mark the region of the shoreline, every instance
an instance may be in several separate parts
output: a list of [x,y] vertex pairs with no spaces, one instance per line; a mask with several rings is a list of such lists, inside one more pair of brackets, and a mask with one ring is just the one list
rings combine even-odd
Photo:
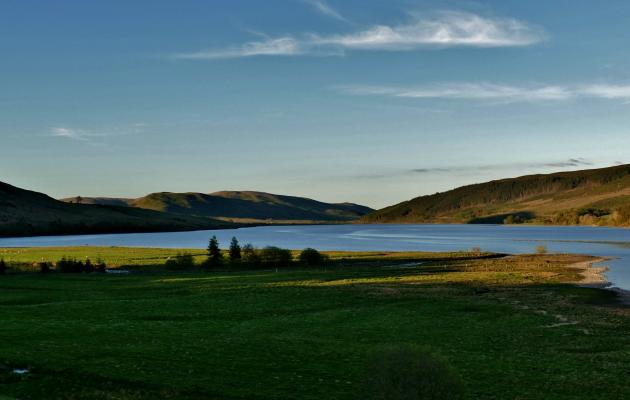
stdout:
[[613,284],[606,278],[605,273],[610,270],[608,266],[601,266],[595,267],[594,264],[600,263],[611,260],[611,257],[600,257],[593,260],[581,262],[569,266],[571,267],[580,270],[580,275],[582,279],[573,283],[578,287],[593,288],[615,292],[618,296],[620,303],[630,307],[630,291],[611,286]]

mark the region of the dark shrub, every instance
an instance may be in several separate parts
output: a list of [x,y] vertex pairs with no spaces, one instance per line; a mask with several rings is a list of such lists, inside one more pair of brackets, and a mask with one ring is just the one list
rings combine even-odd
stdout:
[[364,392],[362,398],[368,400],[451,400],[462,399],[464,391],[463,384],[458,376],[444,362],[428,353],[405,347],[401,347],[378,352],[369,359],[364,380]]
[[288,266],[292,260],[292,255],[290,250],[283,249],[273,246],[268,246],[263,249],[259,252],[262,265],[265,267],[270,267],[275,268]]
[[315,266],[324,264],[327,260],[327,257],[315,249],[311,248],[306,248],[300,253],[299,258],[300,263],[304,264],[308,266]]
[[44,273],[45,274],[50,272],[51,270],[51,263],[47,262],[39,262],[34,264],[35,269],[39,271],[40,273]]
[[94,271],[98,273],[105,273],[106,271],[106,265],[103,261],[99,259],[96,263],[94,267]]
[[259,251],[254,248],[252,244],[245,244],[242,249],[242,263],[246,265],[251,268],[259,268],[261,264],[261,260],[260,256]]
[[84,266],[84,272],[89,273],[95,272],[93,271],[95,270],[94,266],[89,259],[86,259]]
[[69,259],[62,257],[63,258],[56,263],[56,270],[62,273],[80,273],[84,271],[84,264],[80,261],[75,260],[77,259]]
[[5,261],[2,259],[0,259],[0,275],[6,273],[6,269],[7,269]]
[[179,253],[173,258],[168,258],[165,264],[165,268],[172,270],[183,270],[190,269],[194,268],[194,260],[192,255],[188,253]]

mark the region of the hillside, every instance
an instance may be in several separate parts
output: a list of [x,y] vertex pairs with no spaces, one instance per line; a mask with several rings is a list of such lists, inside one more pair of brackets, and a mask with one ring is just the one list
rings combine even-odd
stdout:
[[109,205],[69,204],[52,198],[44,194],[19,188],[0,182],[0,236],[20,236],[41,235],[128,232],[175,231],[219,228],[234,226],[225,222],[206,218],[167,214],[161,212]]
[[[172,193],[168,192],[154,193],[134,200],[105,198],[82,198],[81,203],[100,204],[127,204],[132,207],[164,212],[194,216],[200,216],[217,218],[225,220],[255,222],[324,222],[347,221],[355,220],[374,210],[367,207],[350,203],[342,203],[334,204],[321,202],[307,198],[278,195],[260,192],[246,191],[223,191],[209,194],[195,193]],[[75,197],[63,201],[76,201]]]
[[445,192],[415,198],[374,212],[362,218],[360,222],[369,223],[520,223],[528,222],[546,224],[573,225],[604,225],[625,226],[630,225],[630,164],[607,168],[526,176],[466,186]]

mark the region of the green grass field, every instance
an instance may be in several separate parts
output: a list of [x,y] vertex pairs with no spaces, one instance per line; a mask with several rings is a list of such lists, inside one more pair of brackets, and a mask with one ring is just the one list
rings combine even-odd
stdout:
[[[594,289],[578,288],[567,283],[579,279],[577,270],[567,265],[588,259],[582,256],[546,255],[485,259],[473,259],[470,254],[388,253],[331,253],[334,262],[325,268],[268,271],[228,271],[197,273],[169,273],[151,268],[178,250],[102,248],[8,249],[0,256],[13,263],[55,259],[61,255],[96,258],[96,254],[110,263],[144,265],[147,272],[127,275],[10,273],[0,278],[0,398],[19,399],[359,399],[365,377],[365,364],[371,353],[389,345],[412,345],[431,351],[446,361],[462,377],[469,399],[630,399],[630,317],[628,309],[615,303],[614,293]],[[11,372],[19,367],[30,371],[22,376]]]

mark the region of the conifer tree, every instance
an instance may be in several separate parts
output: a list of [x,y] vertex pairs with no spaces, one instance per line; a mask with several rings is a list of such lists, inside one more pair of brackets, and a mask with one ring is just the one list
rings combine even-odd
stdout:
[[241,259],[241,247],[236,237],[233,237],[230,244],[229,253],[230,260],[232,263],[239,262]]

